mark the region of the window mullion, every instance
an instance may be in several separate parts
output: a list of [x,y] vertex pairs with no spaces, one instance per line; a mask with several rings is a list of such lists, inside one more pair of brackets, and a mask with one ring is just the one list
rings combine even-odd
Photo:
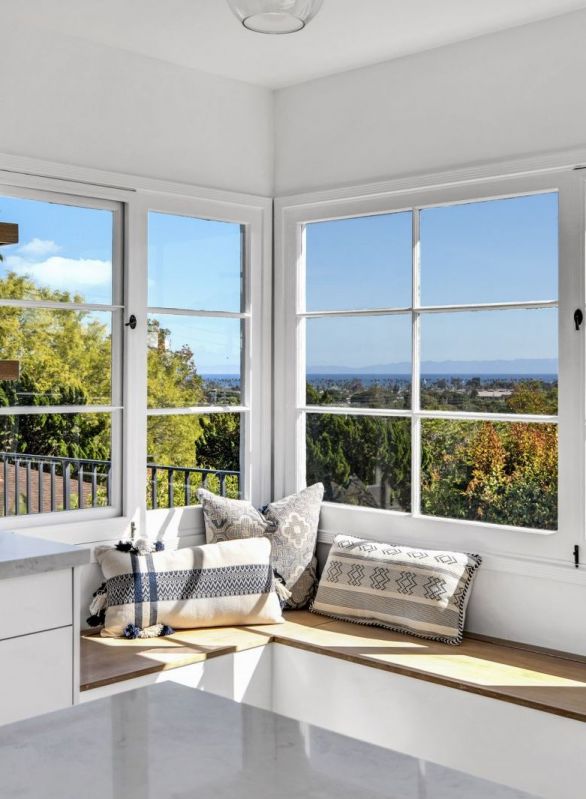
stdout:
[[306,226],[298,228],[297,279],[295,290],[295,311],[296,362],[297,364],[295,394],[295,440],[296,461],[295,490],[302,488],[306,483],[306,414],[296,410],[305,405],[307,400],[307,363],[306,341],[307,326],[306,319],[302,315],[306,310]]
[[559,529],[565,556],[569,558],[574,544],[583,542],[586,517],[586,505],[584,497],[585,471],[584,444],[585,396],[585,354],[584,327],[576,331],[573,318],[574,309],[584,307],[585,297],[584,274],[584,251],[585,187],[580,173],[574,173],[559,186],[559,405],[558,409],[559,423]]
[[418,208],[414,208],[412,213],[412,352],[411,397],[411,406],[413,413],[411,421],[411,513],[420,513],[421,424],[421,419],[416,415],[420,408],[420,314],[418,310],[420,303],[420,212]]
[[147,250],[147,207],[139,196],[131,200],[126,207],[125,244],[126,267],[125,280],[125,320],[132,312],[137,318],[137,328],[124,327],[124,344],[125,366],[123,380],[125,403],[125,418],[123,444],[124,459],[123,463],[124,515],[137,524],[139,531],[146,530],[146,507],[145,490],[147,453],[146,436],[147,374],[146,356],[147,346]]

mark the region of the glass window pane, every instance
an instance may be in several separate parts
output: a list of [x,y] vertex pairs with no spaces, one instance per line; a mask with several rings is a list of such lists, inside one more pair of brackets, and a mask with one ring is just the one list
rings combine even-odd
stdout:
[[112,313],[5,307],[0,309],[0,403],[6,406],[41,405],[110,405],[112,401],[112,362],[111,347]]
[[558,295],[558,193],[544,194],[422,209],[420,220],[421,262],[421,301],[423,305],[444,305],[541,300],[556,300]]
[[72,301],[96,304],[112,304],[112,240],[113,216],[111,211],[33,200],[1,196],[0,201],[0,221],[19,224],[19,244],[2,247],[0,267],[0,297],[16,299],[44,299],[54,301]]
[[424,419],[422,423],[422,465],[421,504],[422,512],[427,515],[547,530],[557,530],[557,426],[549,424],[504,423],[433,420]]
[[152,212],[148,216],[148,270],[149,274],[148,303],[150,307],[182,308],[200,310],[219,310],[235,312],[241,312],[242,276],[242,225]]
[[216,493],[235,498],[240,496],[240,414],[180,415],[148,416],[147,433],[147,509],[193,505],[197,503],[196,490],[203,486]]
[[450,410],[553,415],[557,413],[558,363],[558,309],[517,310],[421,314],[421,408],[429,410]]
[[389,307],[409,307],[411,302],[412,240],[412,212],[389,214],[306,224],[306,310],[344,310]]
[[311,318],[306,321],[307,359],[307,404],[382,408],[411,408],[411,316],[402,314],[387,316],[365,316],[330,318]]
[[111,415],[104,413],[74,414],[73,413],[0,416],[0,516],[108,506],[112,503],[111,468]]
[[238,405],[241,400],[241,333],[242,323],[240,319],[196,317],[173,315],[150,315],[148,319],[148,408],[174,408],[210,405]]
[[411,424],[409,419],[326,414],[306,414],[306,465],[307,485],[319,481],[324,483],[326,501],[409,512],[411,505]]

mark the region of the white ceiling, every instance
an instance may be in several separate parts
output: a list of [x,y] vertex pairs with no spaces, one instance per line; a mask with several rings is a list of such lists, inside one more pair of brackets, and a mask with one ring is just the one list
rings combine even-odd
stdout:
[[303,32],[288,36],[264,36],[246,31],[232,14],[224,0],[1,0],[4,33],[11,18],[84,39],[219,75],[275,88],[467,39],[487,33],[586,8],[586,0],[325,0],[321,12]]

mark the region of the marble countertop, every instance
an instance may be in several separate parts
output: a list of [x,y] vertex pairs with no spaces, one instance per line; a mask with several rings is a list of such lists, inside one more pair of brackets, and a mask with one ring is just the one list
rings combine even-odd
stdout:
[[117,695],[0,728],[1,799],[195,799],[422,799],[528,799],[530,795],[402,754],[371,745],[269,712],[169,682]]
[[9,532],[0,532],[0,579],[4,579],[69,568],[90,562],[90,550],[65,544]]

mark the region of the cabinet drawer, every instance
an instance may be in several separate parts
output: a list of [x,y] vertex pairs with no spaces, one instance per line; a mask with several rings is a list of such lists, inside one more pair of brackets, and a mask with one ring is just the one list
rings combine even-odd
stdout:
[[0,641],[0,725],[63,708],[72,705],[73,671],[73,637],[72,626],[31,635]]
[[72,569],[63,570],[0,580],[0,607],[3,611],[0,615],[0,640],[64,626],[72,624]]

